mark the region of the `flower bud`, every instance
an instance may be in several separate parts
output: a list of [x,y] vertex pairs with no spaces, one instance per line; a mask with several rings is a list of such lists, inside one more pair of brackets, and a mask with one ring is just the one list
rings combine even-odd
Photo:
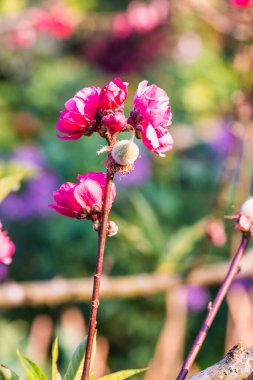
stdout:
[[138,147],[133,141],[129,140],[124,140],[117,142],[114,146],[111,153],[113,158],[115,162],[121,165],[132,165],[138,157],[139,155],[139,149]]
[[113,221],[109,221],[107,227],[107,236],[111,237],[117,234],[118,230],[118,225]]
[[253,234],[253,198],[250,198],[246,201],[245,201],[241,208],[240,212],[237,218],[236,227],[238,229],[242,232],[250,232],[252,236]]
[[246,201],[244,203],[241,208],[241,212],[247,216],[247,217],[251,218],[251,219],[253,223],[253,197],[250,198]]

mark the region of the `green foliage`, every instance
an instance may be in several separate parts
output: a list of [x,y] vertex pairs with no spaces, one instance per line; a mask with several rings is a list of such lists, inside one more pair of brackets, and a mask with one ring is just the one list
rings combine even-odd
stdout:
[[2,365],[0,365],[0,380],[19,380],[20,378],[19,376],[15,374],[16,373]]
[[64,380],[77,380],[81,379],[82,369],[83,369],[84,357],[87,341],[87,336],[79,345],[75,351],[68,366],[66,373],[64,377]]
[[187,258],[197,242],[204,237],[206,229],[205,226],[206,226],[207,218],[205,218],[192,225],[192,226],[180,228],[169,240],[167,244],[166,251],[161,261],[158,266],[157,270],[160,272],[171,273],[182,270],[187,268]]
[[0,203],[2,202],[9,193],[18,189],[21,184],[22,181],[34,175],[34,169],[32,169],[23,165],[21,165],[16,162],[10,162],[6,163],[0,162]]
[[123,380],[132,377],[132,376],[145,371],[148,369],[146,368],[142,369],[134,369],[119,371],[118,372],[107,375],[97,380]]
[[29,380],[46,380],[46,376],[45,375],[38,365],[36,365],[33,361],[28,358],[24,356],[17,350],[17,353],[21,363],[26,372],[28,376]]
[[59,380],[60,375],[59,373],[57,364],[58,360],[59,353],[58,346],[58,338],[56,337],[53,343],[52,348],[52,380]]

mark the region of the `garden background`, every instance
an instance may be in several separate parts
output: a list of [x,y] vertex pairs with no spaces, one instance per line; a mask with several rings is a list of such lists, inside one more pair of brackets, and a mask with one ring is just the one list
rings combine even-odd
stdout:
[[[63,1],[1,0],[0,9],[0,176],[18,174],[25,178],[0,205],[0,218],[16,246],[16,253],[10,266],[0,265],[0,353],[1,363],[21,373],[15,351],[16,347],[46,368],[53,338],[58,335],[60,347],[60,366],[64,368],[72,352],[84,335],[89,313],[89,298],[83,301],[71,296],[66,279],[83,279],[93,276],[97,240],[90,223],[61,217],[47,206],[52,202],[52,193],[65,181],[75,181],[77,173],[103,170],[103,156],[94,154],[104,144],[99,136],[64,142],[56,138],[55,125],[65,102],[81,88],[96,85],[100,86],[118,76],[129,83],[129,100],[136,90],[138,83],[144,79],[161,87],[169,94],[173,117],[171,131],[175,144],[173,151],[161,158],[141,148],[141,154],[131,175],[117,178],[117,197],[112,210],[112,217],[119,226],[119,234],[107,241],[104,272],[107,277],[127,276],[102,300],[98,318],[98,351],[97,374],[128,368],[138,368],[150,365],[150,371],[143,378],[147,380],[157,379],[152,370],[159,367],[159,380],[172,380],[203,319],[207,307],[225,273],[224,263],[235,249],[239,234],[233,231],[232,221],[224,221],[224,215],[235,214],[252,188],[252,77],[253,55],[252,37],[253,7],[249,1],[195,0],[169,1],[165,0],[135,1],[70,0]],[[195,370],[206,367],[219,360],[226,350],[239,341],[247,346],[253,345],[252,283],[253,263],[249,253],[240,278],[235,281],[198,358]],[[15,282],[34,282],[55,279],[56,286],[65,286],[66,300],[58,302],[50,301],[50,295],[37,305],[22,301],[22,289]],[[139,274],[150,274],[142,279],[144,286],[139,290]],[[129,112],[132,104],[127,99],[126,106]]]

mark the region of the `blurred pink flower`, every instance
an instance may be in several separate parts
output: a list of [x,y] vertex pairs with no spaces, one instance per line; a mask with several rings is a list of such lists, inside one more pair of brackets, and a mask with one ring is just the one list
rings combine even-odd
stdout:
[[128,94],[128,90],[127,89],[128,83],[124,82],[119,78],[115,78],[114,80],[110,82],[101,89],[98,108],[101,110],[109,110],[116,109],[122,106]]
[[7,232],[2,230],[2,224],[0,221],[0,263],[9,264],[12,262],[12,256],[15,252],[15,246],[13,242],[10,239]]
[[60,39],[65,39],[70,37],[74,33],[75,27],[75,20],[73,15],[68,8],[60,7],[54,7],[48,10],[41,9],[37,9],[33,12],[32,17],[33,24],[36,29],[41,32],[47,32],[56,37]]
[[137,91],[134,96],[134,107],[128,120],[128,122],[136,128],[137,133],[140,132],[144,144],[148,149],[161,156],[164,156],[164,152],[171,150],[173,146],[173,140],[167,128],[171,123],[172,114],[169,104],[169,99],[165,91],[155,85],[147,86],[148,81],[142,81],[139,85]]
[[30,26],[27,24],[22,25],[18,25],[16,29],[8,33],[3,37],[3,41],[5,45],[8,49],[17,50],[29,49],[33,47],[36,41],[36,31]]
[[62,133],[67,134],[67,136],[63,136],[57,135],[58,138],[66,140],[70,139],[75,140],[80,138],[84,135],[90,135],[93,131],[94,126],[95,122],[95,115],[98,103],[100,91],[100,88],[92,86],[87,88],[84,88],[77,93],[74,97],[68,100],[65,104],[66,110],[61,111],[59,120],[56,127],[58,131]]
[[116,37],[124,38],[134,33],[144,34],[153,30],[163,23],[166,19],[168,15],[169,11],[169,5],[167,0],[152,0],[149,5],[144,2],[140,1],[131,1],[128,6],[126,11],[117,13],[113,19],[112,28],[114,33]]
[[[65,216],[80,219],[86,218],[95,221],[101,216],[102,208],[105,198],[106,178],[106,174],[101,172],[91,172],[84,175],[78,175],[78,184],[68,182],[64,184],[53,194],[56,204],[51,204],[48,206]],[[116,188],[113,184],[111,196],[111,205],[116,195]]]
[[226,233],[225,229],[224,224],[221,220],[217,219],[213,219],[207,222],[206,230],[207,236],[211,239],[212,243],[216,246],[221,246],[225,244],[227,239]]
[[120,131],[126,126],[127,122],[125,117],[123,113],[121,112],[115,112],[117,113],[105,115],[102,119],[102,123],[106,126],[110,133],[112,133],[112,134]]

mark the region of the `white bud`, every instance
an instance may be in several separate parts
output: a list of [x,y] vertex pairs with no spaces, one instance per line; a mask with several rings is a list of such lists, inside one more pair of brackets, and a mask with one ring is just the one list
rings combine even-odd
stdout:
[[139,149],[137,145],[131,140],[121,140],[115,144],[112,150],[112,156],[115,162],[121,165],[129,165],[133,164],[138,157],[139,155]]
[[241,208],[241,212],[248,217],[253,221],[253,197],[250,198],[246,201],[244,203]]
[[117,234],[118,232],[118,228],[117,224],[113,221],[109,221],[108,223],[107,230],[107,236],[111,237]]

